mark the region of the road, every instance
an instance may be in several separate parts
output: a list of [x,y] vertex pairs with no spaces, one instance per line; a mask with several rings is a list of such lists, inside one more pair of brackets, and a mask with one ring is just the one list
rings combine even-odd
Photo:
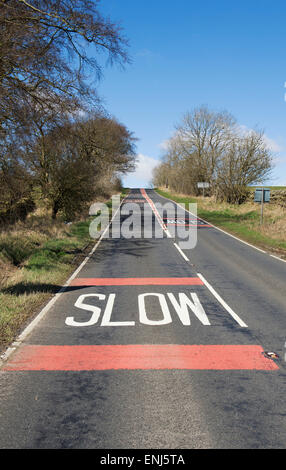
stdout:
[[[119,238],[103,237],[64,288],[37,317],[31,327],[22,334],[2,365],[0,373],[0,449],[251,449],[286,448],[285,364],[286,320],[285,263],[236,239],[186,212],[178,217],[176,203],[169,203],[170,211],[166,214],[157,209],[155,204],[168,202],[152,190],[132,189],[110,225],[125,230]],[[183,248],[175,231],[177,226],[190,226],[197,238],[196,246]],[[126,209],[129,202],[137,204],[134,214],[140,222],[132,225]],[[277,358],[266,357],[265,351],[276,352]],[[163,238],[155,237],[161,227]],[[146,217],[141,217],[144,208]]]

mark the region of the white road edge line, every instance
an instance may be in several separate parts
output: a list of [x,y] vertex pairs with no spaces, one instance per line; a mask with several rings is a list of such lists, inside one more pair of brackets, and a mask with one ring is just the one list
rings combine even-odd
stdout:
[[[175,201],[174,201],[171,199],[161,195],[158,193],[157,193],[159,196],[165,198],[166,200],[174,202],[174,203],[182,208],[192,215],[200,219],[210,225],[216,229],[233,238],[265,254],[269,254],[267,252],[243,240],[216,226],[202,218],[198,216],[197,216],[190,211],[185,208]],[[282,260],[280,261],[285,261],[280,258],[276,257],[276,258]]]
[[182,256],[186,261],[190,261],[187,257],[183,252],[179,246],[175,243],[174,244],[174,245]]
[[201,280],[202,280],[205,285],[215,297],[228,312],[233,318],[233,319],[237,321],[238,324],[242,327],[248,327],[241,319],[228,305],[222,298],[215,290],[206,280],[200,273],[197,273],[197,274]]
[[116,216],[122,204],[126,198],[126,196],[121,202],[119,206],[97,242],[88,255],[80,265],[73,273],[63,286],[46,305],[39,313],[28,325],[5,352],[0,355],[0,368],[9,357],[21,344],[28,335],[42,319],[47,313],[55,303],[62,294],[63,294],[70,283],[77,275],[81,270],[90,258],[97,248],[102,240],[106,232],[109,228],[113,220]]
[[274,255],[269,255],[272,257],[276,259],[286,263],[286,260],[283,259],[279,257]]

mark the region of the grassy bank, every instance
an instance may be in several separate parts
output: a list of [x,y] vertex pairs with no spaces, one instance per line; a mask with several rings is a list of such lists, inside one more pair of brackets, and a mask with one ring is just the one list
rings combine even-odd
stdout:
[[[4,350],[16,337],[25,326],[38,312],[41,308],[61,287],[87,254],[95,242],[89,235],[89,226],[92,219],[87,213],[81,220],[68,225],[61,221],[54,221],[41,209],[37,209],[34,213],[29,215],[25,223],[19,223],[0,234],[0,351]],[[111,211],[111,201],[107,201],[108,206]],[[127,194],[127,190],[123,190],[122,197]]]
[[197,210],[198,216],[234,235],[256,246],[274,253],[286,259],[286,210],[279,206],[272,204],[264,204],[264,222],[262,226],[260,223],[260,204],[249,202],[239,205],[233,205],[215,202],[213,198],[205,197],[192,197],[180,194],[176,194],[163,189],[155,189],[159,194],[171,199],[180,204],[197,203]]

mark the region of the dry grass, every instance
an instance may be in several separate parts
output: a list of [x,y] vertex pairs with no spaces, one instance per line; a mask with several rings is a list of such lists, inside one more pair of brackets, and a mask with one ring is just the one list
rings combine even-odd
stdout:
[[[43,208],[39,207],[36,211],[29,215],[24,223],[20,222],[0,233],[0,351],[2,351],[14,340],[25,325],[46,303],[50,297],[58,291],[66,280],[80,263],[86,255],[94,241],[89,235],[89,225],[91,220],[88,216],[88,212],[82,214],[82,219],[70,225],[66,225],[62,220],[52,221],[50,213]],[[126,195],[126,189],[121,195]],[[101,202],[108,202],[105,198]]]
[[165,188],[161,188],[157,191],[164,196],[174,200],[179,203],[197,202],[197,212],[199,216],[213,224],[226,230],[251,243],[278,254],[286,258],[286,209],[277,204],[271,203],[264,204],[263,219],[263,224],[261,224],[261,205],[250,201],[240,205],[233,205],[221,202],[216,202],[213,197],[190,197],[189,195],[167,192]]
[[74,269],[82,250],[91,242],[88,231],[89,221],[75,223],[69,226],[60,221],[54,222],[43,209],[39,209],[30,215],[24,223],[18,223],[12,228],[8,228],[0,233],[0,351],[8,346],[15,338],[23,326],[61,286]]
[[[219,210],[223,212],[230,211],[241,217],[244,221],[245,226],[249,228],[256,228],[261,234],[274,239],[286,241],[286,209],[274,204],[264,204],[263,211],[263,225],[260,224],[261,217],[261,208],[260,204],[249,202],[239,205],[232,205],[225,203],[218,203],[212,198],[196,197],[198,207],[202,210],[212,212]],[[252,213],[252,217],[248,216]]]

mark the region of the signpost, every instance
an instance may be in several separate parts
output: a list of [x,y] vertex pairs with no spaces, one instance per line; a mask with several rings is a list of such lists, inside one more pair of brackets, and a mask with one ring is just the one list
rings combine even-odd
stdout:
[[203,198],[204,196],[204,190],[205,188],[209,188],[210,187],[210,183],[206,182],[198,182],[197,185],[198,188],[202,188],[203,190]]
[[258,202],[261,203],[261,218],[260,223],[263,224],[263,215],[264,203],[266,203],[270,202],[270,189],[261,187],[263,188],[256,188],[255,191],[254,198],[254,202]]

